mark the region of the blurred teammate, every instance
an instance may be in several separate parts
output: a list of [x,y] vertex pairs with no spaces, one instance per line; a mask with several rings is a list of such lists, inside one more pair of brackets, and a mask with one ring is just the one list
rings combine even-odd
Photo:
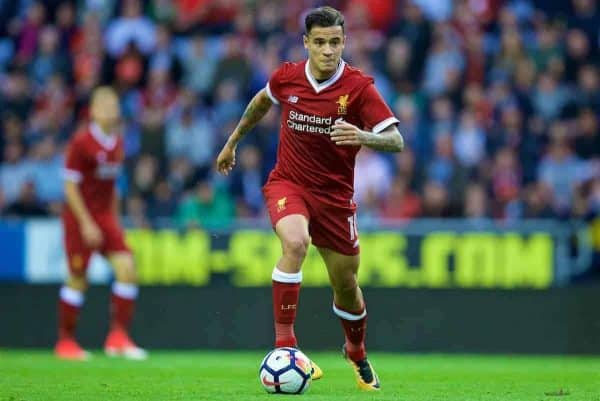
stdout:
[[63,216],[64,239],[69,270],[68,280],[60,291],[58,333],[59,338],[54,350],[58,358],[81,360],[87,359],[90,355],[80,347],[75,338],[75,330],[80,308],[84,301],[84,295],[88,285],[86,272],[91,255],[96,250],[108,259],[115,272],[115,280],[112,286],[110,331],[104,345],[105,352],[112,356],[122,356],[133,359],[143,359],[147,356],[145,351],[135,345],[128,335],[128,329],[133,315],[135,300],[138,294],[137,279],[133,257],[124,240],[124,232],[119,222],[118,197],[114,184],[124,158],[122,137],[117,133],[120,116],[119,100],[115,92],[107,87],[100,87],[93,92],[90,107],[92,122],[87,128],[72,138],[66,154],[65,185],[66,207]]
[[[361,146],[367,146],[375,150],[397,152],[403,149],[403,139],[395,126],[398,122],[375,88],[373,79],[345,63],[341,57],[345,42],[343,15],[331,7],[322,7],[310,11],[305,20],[304,46],[308,52],[308,60],[300,63],[284,63],[272,75],[266,86],[249,103],[239,123],[217,158],[217,169],[227,175],[234,166],[236,147],[243,136],[253,128],[273,104],[281,104],[281,127],[277,163],[263,189],[272,224],[281,242],[283,255],[273,270],[272,277],[276,346],[298,346],[293,327],[295,319],[302,276],[301,267],[310,242],[317,247],[327,267],[334,294],[333,311],[340,318],[345,334],[344,355],[354,368],[360,389],[379,390],[379,379],[367,358],[365,340],[367,313],[363,297],[357,282],[359,262],[359,244],[353,186],[355,157]],[[323,373],[315,365],[314,378],[319,378]]]

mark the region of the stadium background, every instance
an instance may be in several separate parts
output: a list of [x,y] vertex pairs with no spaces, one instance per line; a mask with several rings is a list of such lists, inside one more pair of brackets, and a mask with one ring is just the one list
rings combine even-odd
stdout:
[[[599,45],[600,9],[593,0],[554,1],[510,0],[439,0],[373,1],[328,1],[345,13],[348,38],[344,58],[375,77],[377,87],[396,113],[408,149],[399,155],[360,151],[356,171],[356,189],[363,256],[361,276],[370,300],[370,343],[375,350],[426,351],[600,353],[600,326],[598,322],[600,226],[600,96]],[[319,1],[170,1],[162,0],[10,1],[0,1],[0,107],[1,119],[0,210],[0,309],[7,318],[0,332],[0,347],[51,346],[54,340],[56,294],[66,271],[58,219],[63,198],[61,171],[65,143],[76,129],[86,123],[89,92],[98,84],[114,84],[121,96],[127,167],[118,182],[129,240],[139,263],[142,291],[134,331],[141,344],[154,348],[269,348],[271,340],[269,275],[280,248],[267,223],[260,188],[275,160],[278,124],[277,108],[271,111],[239,148],[238,165],[229,179],[216,175],[211,164],[253,94],[265,85],[271,71],[283,60],[300,60],[305,57],[301,42],[303,12]],[[308,347],[336,349],[339,341],[337,323],[331,314],[327,276],[313,251],[306,262],[298,330]],[[84,309],[81,333],[84,344],[101,346],[110,274],[102,260],[95,259],[89,275],[94,284]]]

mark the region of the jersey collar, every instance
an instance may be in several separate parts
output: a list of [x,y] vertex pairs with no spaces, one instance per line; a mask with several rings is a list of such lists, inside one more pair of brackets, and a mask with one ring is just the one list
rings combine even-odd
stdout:
[[345,68],[346,62],[342,59],[340,59],[340,62],[336,71],[333,76],[324,82],[320,83],[315,79],[310,71],[309,64],[309,60],[306,61],[305,66],[305,74],[307,79],[315,91],[317,93],[318,93],[332,85],[339,80],[343,73]]
[[90,130],[91,134],[96,141],[103,147],[109,150],[113,149],[115,147],[117,140],[117,135],[109,135],[105,133],[99,125],[95,123],[90,123]]

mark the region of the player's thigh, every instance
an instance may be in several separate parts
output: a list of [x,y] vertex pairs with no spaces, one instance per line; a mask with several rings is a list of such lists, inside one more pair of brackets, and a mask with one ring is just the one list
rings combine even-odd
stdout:
[[268,182],[263,189],[263,193],[272,227],[275,229],[279,221],[289,215],[301,215],[305,216],[307,220],[311,220],[309,212],[302,188],[292,183],[285,181],[278,180]]
[[138,279],[133,256],[130,251],[117,251],[113,252],[106,253],[106,258],[107,258],[114,271],[117,281],[125,283],[137,283]]
[[323,202],[316,198],[311,201],[310,208],[316,211],[313,218],[310,223],[310,227],[309,231],[313,245],[319,248],[329,249],[343,255],[352,256],[358,255],[360,251],[358,230],[356,222],[356,207],[352,202],[347,205],[333,206],[329,203]]
[[353,290],[358,285],[357,280],[357,275],[360,262],[360,254],[348,255],[340,253],[328,248],[318,247],[318,250],[326,265],[331,284],[333,288],[339,291],[344,291]]
[[63,227],[63,240],[66,260],[69,271],[69,276],[68,285],[81,290],[87,287],[86,273],[93,250],[87,247],[81,234],[77,223],[74,218],[64,217],[62,221]]
[[133,256],[125,240],[125,232],[115,216],[106,216],[98,219],[98,223],[103,234],[104,239],[101,251],[104,256],[108,259],[115,272],[116,277],[118,281],[127,282],[137,282],[137,275],[135,269],[135,265]]
[[280,239],[285,252],[290,249],[294,250],[298,248],[307,247],[310,240],[308,232],[308,227],[310,219],[310,215],[307,204],[304,197],[302,189],[295,185],[290,183],[280,181],[278,182],[271,182],[265,186],[263,191],[272,226]]
[[309,225],[307,217],[302,214],[290,214],[278,220],[275,226],[275,230],[281,242],[283,252],[286,253],[296,254],[301,257],[304,256],[310,243],[310,240],[308,226]]

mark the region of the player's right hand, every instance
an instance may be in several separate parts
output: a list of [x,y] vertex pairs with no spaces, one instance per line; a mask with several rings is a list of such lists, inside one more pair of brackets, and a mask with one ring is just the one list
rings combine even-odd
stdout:
[[223,175],[228,175],[232,170],[236,163],[235,156],[236,149],[228,144],[225,145],[219,154],[217,158],[216,167],[217,167],[217,171]]
[[103,241],[103,236],[101,231],[97,224],[93,221],[86,221],[81,224],[81,233],[85,243],[90,248],[94,249],[99,248]]

